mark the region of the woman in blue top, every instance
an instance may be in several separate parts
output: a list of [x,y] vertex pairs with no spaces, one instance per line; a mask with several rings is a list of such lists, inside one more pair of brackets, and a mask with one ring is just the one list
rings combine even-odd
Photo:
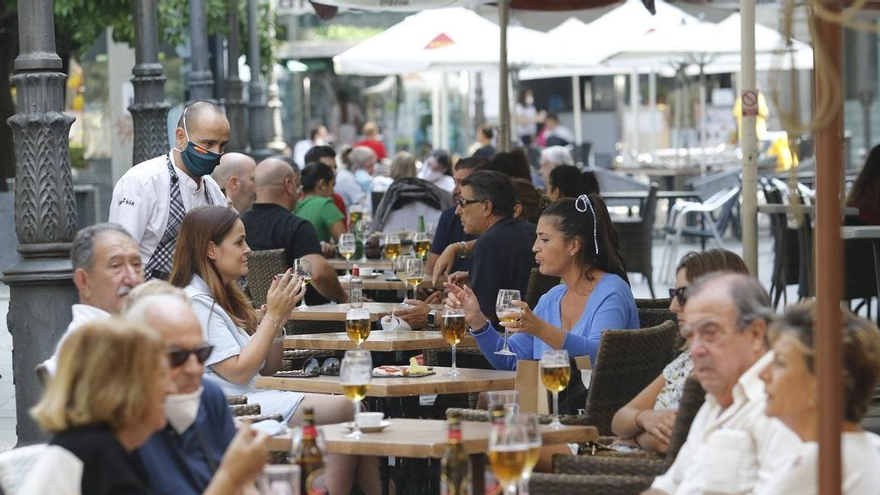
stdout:
[[496,369],[514,370],[518,359],[539,359],[545,349],[566,349],[571,357],[589,355],[594,362],[602,332],[607,329],[639,329],[638,315],[623,263],[617,251],[618,240],[603,200],[596,194],[558,200],[544,211],[537,224],[537,236],[533,249],[540,274],[561,277],[562,284],[552,289],[540,299],[533,311],[525,302],[515,302],[524,312],[519,320],[505,325],[513,335],[509,338],[509,348],[517,356],[502,356],[494,353],[502,347],[503,339],[483,313],[471,288],[445,284],[450,291],[447,301],[448,306],[463,308],[471,332],[484,354]]

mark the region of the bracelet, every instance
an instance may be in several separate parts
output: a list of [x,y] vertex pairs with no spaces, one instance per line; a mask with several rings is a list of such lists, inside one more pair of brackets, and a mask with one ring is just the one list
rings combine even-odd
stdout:
[[485,325],[479,329],[475,331],[472,328],[470,333],[474,336],[478,336],[481,335],[487,331],[491,323],[487,318]]
[[274,324],[276,330],[280,335],[274,338],[274,340],[280,340],[284,338],[284,333],[283,328],[279,323],[278,321],[268,315],[264,315],[263,319],[267,319]]

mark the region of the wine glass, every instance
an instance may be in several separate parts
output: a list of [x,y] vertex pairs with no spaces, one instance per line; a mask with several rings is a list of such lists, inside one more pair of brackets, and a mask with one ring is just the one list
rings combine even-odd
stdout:
[[415,258],[409,258],[406,263],[406,282],[413,287],[413,299],[417,299],[416,292],[418,285],[424,280],[424,263],[421,259]]
[[505,488],[508,495],[516,495],[518,482],[524,473],[528,448],[526,429],[524,425],[512,418],[507,418],[503,425],[493,427],[490,436],[488,457],[491,468],[496,477]]
[[440,328],[442,337],[451,345],[451,369],[445,374],[449,376],[455,376],[459,375],[456,364],[456,349],[457,345],[463,339],[466,329],[465,315],[463,310],[459,309],[445,308],[442,314]]
[[345,353],[341,366],[340,373],[340,382],[342,385],[344,395],[353,403],[354,416],[353,417],[353,427],[351,433],[345,435],[345,438],[360,438],[362,434],[356,420],[359,409],[359,402],[365,398],[371,380],[373,367],[370,352],[362,350],[348,350]]
[[[407,293],[407,262],[413,257],[410,255],[399,255],[396,259],[392,260],[392,269],[396,278],[400,280],[404,283],[405,289],[404,300],[406,299]],[[404,307],[409,307],[409,305],[402,301],[401,306]]]
[[528,495],[528,487],[529,479],[540,457],[540,453],[542,445],[542,440],[538,416],[534,414],[523,414],[515,417],[514,421],[524,427],[525,431],[527,446],[526,457],[526,461],[521,480],[519,494],[522,495]]
[[400,253],[400,240],[399,236],[395,235],[386,235],[385,240],[384,253],[386,258],[392,261],[398,257]]
[[361,261],[366,261],[365,249],[364,248],[370,234],[372,223],[366,216],[355,224],[354,231],[358,243],[360,243],[360,246],[356,248],[356,255],[359,251]]
[[345,324],[346,332],[350,340],[356,344],[359,351],[361,348],[361,344],[369,337],[371,330],[370,312],[364,308],[352,308],[347,311]]
[[349,225],[353,226],[362,220],[363,216],[363,206],[354,205],[349,208]]
[[543,351],[540,361],[541,376],[543,384],[553,394],[553,406],[554,418],[549,427],[559,429],[562,425],[559,420],[558,394],[567,387],[570,379],[571,371],[568,352],[562,349],[558,350],[551,349]]
[[[310,261],[303,258],[299,258],[294,261],[294,271],[297,276],[302,279],[304,289],[308,286],[311,280],[312,272],[312,267]],[[308,308],[305,298],[303,296],[302,304],[298,309],[304,310]]]
[[[501,289],[498,293],[496,301],[496,314],[500,321],[504,323],[511,323],[522,317],[522,310],[511,302],[520,300],[520,291],[515,289]],[[504,340],[503,346],[500,351],[496,351],[495,354],[510,356],[515,356],[515,354],[509,350],[508,343],[509,331],[505,325]]]
[[339,239],[339,252],[347,261],[346,267],[347,277],[351,279],[350,262],[350,258],[354,255],[357,249],[355,233],[343,233]]
[[427,232],[418,232],[414,234],[413,243],[413,249],[415,256],[423,261],[427,259],[428,252],[430,251],[431,244]]

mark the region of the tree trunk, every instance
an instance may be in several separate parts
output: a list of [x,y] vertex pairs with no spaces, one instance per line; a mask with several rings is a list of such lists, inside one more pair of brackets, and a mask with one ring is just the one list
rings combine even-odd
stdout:
[[0,191],[6,191],[6,179],[15,177],[15,159],[12,129],[6,122],[15,112],[15,106],[12,100],[10,79],[13,69],[13,62],[18,53],[18,41],[17,16],[13,14],[4,16],[0,14]]

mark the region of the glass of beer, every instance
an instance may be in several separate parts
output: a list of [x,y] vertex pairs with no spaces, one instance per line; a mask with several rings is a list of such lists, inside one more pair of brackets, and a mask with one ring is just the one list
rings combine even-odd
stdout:
[[357,252],[357,247],[355,234],[351,233],[343,233],[339,239],[339,253],[347,260],[346,268],[347,276],[350,280],[351,275],[350,266],[350,259]]
[[371,329],[370,312],[364,308],[352,308],[347,311],[345,324],[346,332],[350,340],[356,344],[358,350],[361,350],[361,344],[369,337]]
[[559,350],[552,349],[543,351],[540,361],[541,376],[544,386],[552,393],[554,418],[550,425],[553,428],[561,428],[561,424],[559,420],[559,413],[558,396],[559,392],[567,388],[570,378],[571,371],[568,353],[566,350]]
[[340,379],[345,397],[352,401],[354,413],[352,422],[353,426],[351,433],[347,434],[344,438],[359,438],[363,435],[357,424],[356,418],[359,411],[359,404],[366,396],[372,376],[373,367],[370,352],[362,350],[347,350],[341,363],[340,374]]
[[447,308],[442,313],[440,328],[442,336],[451,346],[451,370],[445,374],[452,376],[460,375],[456,365],[456,348],[465,335],[466,326],[464,310]]
[[523,424],[519,423],[515,418],[506,418],[503,425],[493,427],[490,437],[488,457],[491,468],[496,477],[505,489],[508,495],[516,495],[518,482],[525,472],[528,444],[526,430]]
[[427,256],[430,249],[431,245],[427,232],[418,232],[414,234],[413,243],[413,249],[416,257],[424,261],[427,259]]
[[[522,310],[511,302],[520,300],[520,291],[513,289],[501,289],[498,293],[496,301],[496,313],[499,319],[503,323],[512,323],[519,319],[522,315]],[[508,343],[509,332],[507,326],[505,327],[503,347],[500,351],[496,351],[495,354],[510,356],[515,356],[515,354],[509,350]]]
[[520,482],[519,495],[528,495],[528,484],[530,476],[534,469],[539,459],[542,445],[542,440],[538,416],[534,414],[523,414],[514,417],[514,422],[522,425],[525,431],[527,446],[525,467]]
[[[303,287],[304,289],[310,284],[312,273],[312,267],[310,261],[303,258],[294,260],[294,270],[297,276],[303,280]],[[302,304],[298,309],[307,309],[308,307],[304,296]]]
[[408,285],[412,286],[413,290],[413,299],[417,299],[416,291],[418,286],[424,279],[424,263],[421,259],[415,258],[411,258],[407,260],[406,267],[406,281]]
[[354,226],[363,219],[363,207],[355,205],[350,207],[349,212],[349,225]]
[[386,235],[385,240],[384,253],[386,258],[393,261],[395,259],[400,255],[401,244],[399,236],[395,235]]

